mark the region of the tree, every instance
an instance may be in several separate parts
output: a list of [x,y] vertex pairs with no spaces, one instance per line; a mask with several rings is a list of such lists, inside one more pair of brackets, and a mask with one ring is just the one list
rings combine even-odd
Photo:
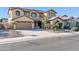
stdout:
[[56,21],[53,26],[53,30],[55,31],[61,29],[63,24],[62,22]]
[[3,22],[2,24],[6,31],[7,29],[8,31],[9,26],[8,22]]
[[44,29],[49,29],[50,27],[50,20],[49,22],[48,17],[46,13],[45,14],[44,16],[43,14],[43,21],[42,21],[44,24]]
[[64,29],[69,29],[70,28],[70,24],[68,22],[64,25]]
[[55,31],[59,29],[59,24],[57,23],[56,22],[53,26],[53,30]]
[[76,27],[79,27],[79,22],[76,22]]
[[60,29],[61,29],[63,24],[61,23],[63,22],[58,22],[59,28]]
[[75,26],[76,26],[76,21],[72,19],[68,21],[68,22],[70,26],[69,27],[71,28]]

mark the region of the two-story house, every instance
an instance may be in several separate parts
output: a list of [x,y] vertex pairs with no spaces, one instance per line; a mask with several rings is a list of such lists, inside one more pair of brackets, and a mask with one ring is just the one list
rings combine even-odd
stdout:
[[47,13],[48,18],[50,18],[54,16],[56,16],[56,12],[54,10],[50,10],[45,12],[40,10],[29,9],[16,7],[10,7],[8,11],[9,18],[8,19],[9,22],[13,21],[16,22],[16,29],[32,29],[39,28],[43,28],[44,26],[43,21],[42,23],[43,19],[44,13]]

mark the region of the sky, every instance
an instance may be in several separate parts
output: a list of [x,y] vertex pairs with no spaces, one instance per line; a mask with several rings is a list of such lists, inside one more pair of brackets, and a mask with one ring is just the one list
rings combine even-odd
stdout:
[[[57,16],[65,15],[72,16],[79,17],[79,7],[26,7],[26,8],[39,10],[47,11],[51,9],[55,10],[57,12]],[[8,18],[8,7],[0,7],[0,19],[3,18]]]

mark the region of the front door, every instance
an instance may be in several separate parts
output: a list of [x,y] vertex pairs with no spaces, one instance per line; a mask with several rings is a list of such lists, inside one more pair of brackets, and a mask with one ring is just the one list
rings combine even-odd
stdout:
[[40,21],[36,21],[34,22],[35,26],[35,29],[41,29],[42,27],[42,22]]

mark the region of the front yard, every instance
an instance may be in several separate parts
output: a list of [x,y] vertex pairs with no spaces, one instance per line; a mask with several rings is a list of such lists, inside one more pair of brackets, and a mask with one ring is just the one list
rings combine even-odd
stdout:
[[[4,31],[0,31],[0,44],[13,43],[14,42],[27,41],[31,40],[44,39],[54,37],[67,36],[67,37],[75,35],[79,35],[79,32],[69,32],[61,31],[57,31],[55,32],[51,30],[46,30],[39,29],[35,30],[14,30]],[[66,31],[67,31],[67,30],[66,29]]]

